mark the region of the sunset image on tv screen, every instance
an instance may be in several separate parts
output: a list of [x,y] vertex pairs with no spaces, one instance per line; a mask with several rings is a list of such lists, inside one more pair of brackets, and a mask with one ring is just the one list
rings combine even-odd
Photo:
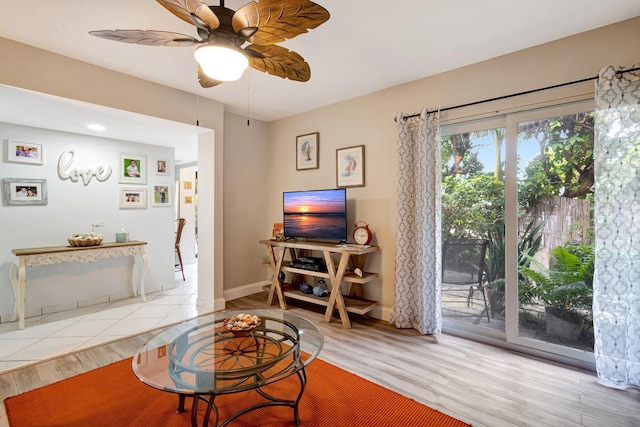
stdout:
[[334,213],[343,214],[345,210],[345,204],[344,193],[341,191],[331,191],[311,191],[305,192],[285,193],[284,200],[284,214],[330,214]]
[[334,240],[342,240],[346,238],[346,203],[345,192],[342,188],[338,190],[324,190],[293,192],[287,192],[283,194],[283,206],[285,237],[291,237]]

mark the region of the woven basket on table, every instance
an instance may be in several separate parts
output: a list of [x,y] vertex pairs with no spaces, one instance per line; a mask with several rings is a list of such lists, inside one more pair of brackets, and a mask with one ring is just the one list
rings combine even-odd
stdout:
[[75,234],[69,237],[68,241],[71,246],[77,247],[96,246],[101,244],[103,240],[103,236],[100,234],[91,233],[89,234]]

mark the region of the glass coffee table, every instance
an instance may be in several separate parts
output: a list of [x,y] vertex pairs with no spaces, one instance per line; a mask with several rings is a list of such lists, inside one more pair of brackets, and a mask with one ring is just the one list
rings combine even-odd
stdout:
[[[316,358],[323,345],[323,333],[314,323],[283,310],[251,310],[243,313],[257,316],[262,320],[256,328],[248,332],[234,332],[226,329],[224,320],[240,312],[222,312],[196,318],[169,328],[156,335],[139,349],[133,359],[133,371],[142,382],[157,389],[178,394],[178,413],[185,411],[185,401],[187,397],[192,398],[191,426],[198,426],[198,405],[202,400],[207,406],[201,425],[208,425],[213,411],[213,426],[225,426],[234,419],[250,411],[271,406],[287,406],[293,408],[293,420],[296,426],[300,424],[298,405],[306,387],[306,366]],[[215,401],[215,396],[254,390],[264,397],[263,402],[242,409],[219,424],[219,416]],[[295,395],[284,398],[270,395],[260,388],[296,374],[301,385]]]

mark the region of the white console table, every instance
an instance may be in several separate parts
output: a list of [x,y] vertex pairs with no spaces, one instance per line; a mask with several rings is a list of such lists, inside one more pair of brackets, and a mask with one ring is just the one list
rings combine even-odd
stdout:
[[17,257],[10,269],[10,277],[15,297],[14,311],[11,321],[19,320],[19,329],[24,329],[25,323],[25,309],[26,267],[30,267],[68,262],[74,262],[90,263],[104,258],[130,256],[134,257],[134,272],[138,261],[137,254],[142,260],[138,285],[132,275],[133,296],[138,296],[137,288],[142,298],[146,303],[146,297],[144,291],[144,279],[147,267],[147,258],[144,250],[147,242],[139,241],[131,241],[124,243],[104,243],[100,245],[83,247],[62,246],[16,249],[11,251]]

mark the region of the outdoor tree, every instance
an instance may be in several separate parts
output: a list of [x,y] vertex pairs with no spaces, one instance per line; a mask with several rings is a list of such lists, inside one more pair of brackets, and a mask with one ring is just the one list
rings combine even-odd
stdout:
[[582,113],[529,122],[520,128],[518,137],[520,141],[531,139],[537,141],[539,148],[539,154],[527,163],[524,172],[525,177],[520,184],[520,202],[527,207],[533,206],[541,196],[554,195],[569,198],[585,198],[591,196],[594,179],[593,139],[594,120],[594,113]]

